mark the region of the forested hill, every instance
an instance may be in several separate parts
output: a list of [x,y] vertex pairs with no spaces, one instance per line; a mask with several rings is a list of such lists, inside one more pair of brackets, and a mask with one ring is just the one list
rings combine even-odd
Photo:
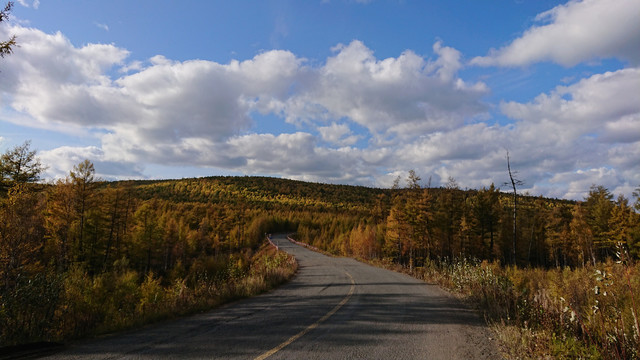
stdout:
[[[517,195],[516,220],[515,230],[513,224],[513,194],[501,191],[493,186],[481,189],[461,190],[454,184],[443,188],[422,188],[407,178],[407,186],[402,188],[384,189],[356,186],[313,183],[278,178],[245,176],[241,177],[211,177],[174,180],[141,181],[125,182],[135,189],[138,198],[146,200],[159,199],[173,203],[201,203],[237,211],[266,211],[287,223],[288,230],[297,232],[302,239],[335,254],[385,258],[406,265],[419,265],[427,257],[474,257],[510,263],[550,266],[578,265],[603,259],[614,253],[614,241],[605,238],[612,233],[609,224],[614,208],[621,206],[633,217],[633,211],[624,198],[613,202],[613,196],[604,187],[593,187],[590,197],[584,202],[579,202],[521,195]],[[591,223],[593,228],[589,235],[590,240],[578,243],[580,225],[579,221]],[[356,243],[360,236],[374,239],[365,255]],[[108,183],[104,186],[122,185],[118,183]]]
[[[192,179],[132,182],[141,199],[162,199],[173,202],[197,202],[237,208],[269,210],[286,217],[291,231],[296,231],[301,239],[336,254],[383,258],[406,265],[418,265],[427,258],[456,257],[462,256],[535,266],[577,266],[611,258],[616,252],[616,246],[623,244],[636,258],[640,253],[640,227],[637,213],[627,198],[614,196],[603,186],[593,186],[585,201],[558,200],[518,194],[515,210],[513,194],[494,187],[468,190],[459,189],[454,181],[444,188],[422,188],[414,179],[406,178],[406,188],[384,189],[357,186],[324,184],[266,177],[246,177],[212,177]],[[361,249],[363,238],[371,239],[366,252]],[[514,209],[516,218],[514,227]]]
[[[412,191],[406,188],[390,189],[349,185],[318,183],[271,177],[249,176],[214,176],[210,177],[176,179],[123,181],[105,184],[132,183],[140,197],[145,199],[158,198],[180,202],[225,203],[288,208],[347,209],[369,211],[383,199],[390,199],[392,195]],[[542,198],[549,204],[569,206],[574,205],[577,201],[551,198]],[[524,206],[541,199],[527,194],[517,194]],[[456,189],[462,199],[476,196],[479,190],[475,189],[462,190]],[[429,188],[430,192],[436,196],[451,189],[441,188]],[[512,193],[503,192],[498,195],[506,201],[512,197]]]
[[182,202],[187,201],[219,204],[226,203],[251,205],[270,208],[299,209],[305,208],[324,209],[343,209],[364,211],[373,207],[378,196],[390,196],[390,190],[358,186],[323,184],[269,177],[253,177],[247,176],[239,177],[220,176],[175,180],[133,181],[142,199],[161,198],[167,200]]

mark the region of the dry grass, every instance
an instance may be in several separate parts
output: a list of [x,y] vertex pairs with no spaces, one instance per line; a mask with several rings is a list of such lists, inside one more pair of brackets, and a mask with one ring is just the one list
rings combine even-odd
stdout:
[[[436,283],[461,297],[478,308],[483,314],[501,342],[505,358],[513,359],[640,359],[640,334],[638,330],[637,320],[640,290],[640,263],[634,263],[624,259],[620,261],[612,261],[582,268],[548,269],[505,267],[498,264],[465,259],[426,262],[424,267],[415,269],[411,275],[431,283]],[[393,270],[407,272],[407,269],[391,264],[377,263]]]
[[[74,268],[67,272],[64,277],[28,283],[15,295],[15,303],[5,296],[0,312],[0,324],[7,325],[0,328],[0,344],[7,345],[37,341],[62,341],[121,330],[160,320],[210,309],[230,301],[262,293],[290,279],[297,270],[297,264],[292,256],[265,246],[250,258],[247,263],[230,261],[226,271],[229,275],[222,280],[203,276],[195,276],[199,280],[190,285],[186,278],[177,278],[167,284],[152,274],[147,274],[142,280],[137,272],[124,268],[91,277],[82,268]],[[37,312],[32,311],[34,307],[25,307],[25,303],[40,299],[43,294],[52,296],[41,301],[49,305],[45,307],[36,302]],[[47,310],[51,315],[39,314]]]

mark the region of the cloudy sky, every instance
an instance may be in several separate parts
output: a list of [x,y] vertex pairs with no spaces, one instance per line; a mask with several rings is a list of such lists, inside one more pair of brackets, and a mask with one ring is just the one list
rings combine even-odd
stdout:
[[216,175],[266,175],[311,181],[385,187],[412,168],[433,186],[441,186],[452,176],[462,188],[479,188],[508,181],[506,153],[529,194],[582,200],[592,184],[604,185],[614,193],[629,196],[640,180],[640,0],[552,1],[548,0],[454,1],[373,0],[159,1],[18,0],[9,22],[0,24],[0,41],[16,34],[19,45],[13,55],[0,60],[0,151],[29,141],[48,168],[46,178],[61,177],[85,158],[94,162],[98,175],[105,179],[177,178]]

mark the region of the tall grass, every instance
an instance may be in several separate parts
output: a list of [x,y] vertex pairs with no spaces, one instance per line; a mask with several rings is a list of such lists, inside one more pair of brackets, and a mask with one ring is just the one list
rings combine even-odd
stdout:
[[612,261],[582,268],[548,269],[503,267],[498,264],[466,259],[427,263],[424,267],[416,269],[413,275],[426,281],[436,283],[460,295],[480,309],[498,333],[506,356],[513,359],[564,358],[607,359],[640,359],[640,336],[638,329],[636,296],[640,293],[640,264],[630,262],[623,258],[619,261]]
[[502,345],[503,354],[510,359],[640,359],[640,334],[638,324],[640,285],[640,263],[631,261],[620,245],[618,251],[618,261],[610,260],[604,263],[578,268],[557,268],[553,269],[506,267],[496,262],[492,263],[466,258],[461,259],[427,260],[423,267],[410,269],[387,261],[373,264],[397,271],[404,272],[430,283],[435,283],[449,290],[480,310],[496,332]]
[[159,277],[151,273],[144,275],[128,268],[126,263],[114,265],[114,270],[102,274],[91,276],[81,267],[73,267],[62,276],[50,277],[40,276],[19,285],[13,293],[0,295],[0,345],[8,345],[38,341],[66,341],[77,338],[116,331],[151,322],[206,310],[233,300],[258,294],[276,286],[290,278],[297,271],[297,264],[292,256],[268,246],[264,246],[247,260],[229,261],[224,276],[211,276],[205,272],[195,275],[193,279],[178,276],[171,280]]

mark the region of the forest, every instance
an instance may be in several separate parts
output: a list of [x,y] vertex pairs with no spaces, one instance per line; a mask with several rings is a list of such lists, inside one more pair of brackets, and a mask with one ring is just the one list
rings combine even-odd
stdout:
[[398,179],[392,189],[313,183],[266,177],[212,177],[176,180],[106,181],[96,178],[94,165],[86,160],[76,165],[66,178],[43,184],[40,177],[45,168],[27,142],[2,154],[0,172],[0,346],[39,341],[67,341],[211,308],[225,301],[262,292],[290,278],[296,271],[295,260],[267,246],[265,233],[288,232],[298,239],[337,256],[348,256],[438,283],[477,305],[513,354],[528,353],[533,357],[638,358],[640,343],[638,320],[640,281],[640,187],[631,199],[614,195],[603,186],[593,185],[583,201],[570,201],[515,194],[492,185],[481,189],[460,189],[454,178],[440,188],[422,187],[420,176],[411,170],[407,179]]

